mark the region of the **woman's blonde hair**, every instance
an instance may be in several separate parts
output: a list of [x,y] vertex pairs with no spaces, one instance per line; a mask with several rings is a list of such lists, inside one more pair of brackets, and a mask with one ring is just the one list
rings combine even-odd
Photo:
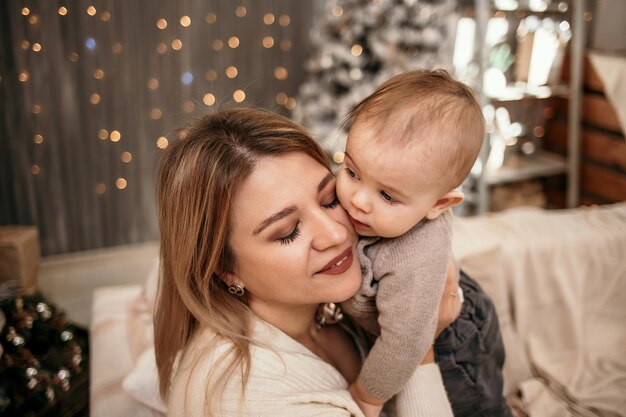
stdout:
[[[235,370],[240,370],[245,386],[250,370],[251,313],[246,304],[245,296],[240,298],[229,293],[227,284],[218,276],[233,271],[236,260],[228,242],[231,208],[239,187],[252,172],[258,160],[300,151],[310,156],[325,167],[329,166],[324,152],[303,128],[285,118],[267,111],[249,108],[232,108],[218,111],[201,118],[183,132],[185,137],[167,149],[160,163],[158,175],[158,212],[160,232],[161,277],[154,321],[155,331],[155,350],[162,398],[167,399],[177,353],[184,352],[196,330],[200,327],[212,330],[218,339],[230,342],[229,361],[215,380],[224,383]],[[209,400],[215,396],[213,386],[206,389]]]

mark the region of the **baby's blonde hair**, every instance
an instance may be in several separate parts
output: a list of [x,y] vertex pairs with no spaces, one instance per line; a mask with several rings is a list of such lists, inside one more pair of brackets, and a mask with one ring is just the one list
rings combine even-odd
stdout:
[[[415,147],[419,148],[421,157],[415,162],[422,164],[428,171],[430,176],[434,172],[430,181],[442,187],[445,193],[459,186],[468,175],[477,157],[483,142],[485,127],[481,108],[471,88],[451,77],[446,70],[415,70],[399,74],[386,81],[377,90],[354,107],[348,115],[344,124],[354,126],[364,124],[365,128],[375,129],[375,139],[393,141],[391,145],[403,150]],[[353,135],[349,135],[349,140],[359,140]]]

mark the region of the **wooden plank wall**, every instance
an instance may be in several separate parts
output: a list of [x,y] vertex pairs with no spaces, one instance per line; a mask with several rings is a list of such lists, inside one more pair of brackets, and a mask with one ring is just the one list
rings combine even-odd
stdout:
[[[615,111],[604,94],[604,86],[588,59],[585,60],[584,93],[582,104],[582,115],[583,123],[582,132],[580,176],[580,205],[603,204],[626,201],[626,141],[618,121]],[[553,103],[555,116],[546,123],[545,148],[565,155],[567,148],[567,101],[555,99]],[[547,181],[546,189],[550,205],[563,208],[565,200],[564,183],[562,179]]]

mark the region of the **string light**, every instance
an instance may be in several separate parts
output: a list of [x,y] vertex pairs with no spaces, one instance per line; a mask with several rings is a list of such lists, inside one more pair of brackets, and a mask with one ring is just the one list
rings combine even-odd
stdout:
[[157,20],[156,24],[157,28],[163,30],[167,27],[167,23],[166,19],[162,18],[158,20]]
[[154,120],[157,120],[161,118],[162,116],[162,111],[158,108],[153,108],[150,113],[150,117]]
[[33,175],[37,175],[40,174],[41,171],[39,165],[36,164],[31,166],[31,172]]
[[271,13],[268,13],[263,16],[263,22],[267,25],[271,25],[273,24],[275,20],[275,16]]
[[288,98],[287,94],[283,92],[279,92],[276,96],[276,98],[275,99],[277,104],[281,105],[285,105],[288,99]]
[[195,104],[191,101],[185,101],[183,105],[183,110],[188,113],[189,113],[193,112],[195,108]]
[[114,42],[112,46],[112,51],[117,54],[117,53],[121,53],[123,48],[121,43],[117,42]]
[[101,19],[103,22],[107,22],[111,19],[111,15],[108,11],[104,11],[101,15]]
[[590,22],[593,18],[592,12],[588,11],[583,14],[583,15],[585,22]]
[[27,7],[25,7],[21,9],[21,14],[24,16],[26,16],[30,14],[30,9]]
[[98,138],[103,141],[107,139],[109,134],[107,130],[105,129],[100,129],[98,132]]
[[184,130],[182,130],[178,132],[178,139],[181,140],[185,140],[187,137],[187,132]]
[[90,16],[95,16],[97,12],[96,8],[92,5],[87,8],[87,14]]
[[334,6],[331,12],[333,16],[338,17],[342,16],[344,11],[342,7],[340,6]]
[[274,68],[274,74],[275,78],[279,80],[283,80],[287,79],[288,75],[288,71],[283,67],[279,67],[281,66]]
[[157,46],[156,51],[157,49],[157,53],[162,54],[164,54],[167,50],[167,45],[164,43],[159,43]]
[[91,38],[87,38],[85,42],[85,45],[88,49],[93,50],[95,49],[97,44],[96,43],[95,39],[90,37]]
[[240,103],[244,101],[246,96],[243,90],[239,89],[233,93],[233,98],[235,102]]
[[236,77],[238,75],[238,71],[236,67],[234,66],[229,66],[226,70],[225,72],[228,78],[232,79]]
[[95,190],[96,194],[101,195],[105,193],[106,191],[106,185],[102,183],[98,183],[95,188]]
[[109,136],[111,141],[114,142],[119,142],[121,139],[121,133],[118,131],[116,130],[112,130]]
[[362,54],[363,50],[362,46],[358,44],[356,44],[352,46],[351,50],[351,54],[356,57],[360,56]]
[[174,39],[171,43],[172,50],[173,49],[179,51],[182,47],[182,41],[179,39]]
[[41,106],[37,104],[36,104],[32,106],[32,113],[35,114],[39,114],[41,111]]
[[186,85],[188,85],[192,83],[193,81],[193,75],[191,72],[187,71],[188,72],[184,72],[181,77],[181,82]]
[[269,48],[273,47],[274,43],[274,39],[270,36],[265,36],[262,41],[262,43],[264,47],[269,49]]
[[207,71],[206,76],[206,77],[208,81],[212,81],[216,80],[218,75],[217,71],[211,69]]
[[285,107],[290,110],[296,109],[295,108],[297,103],[296,102],[295,98],[291,97],[290,96],[285,104]]
[[237,17],[244,17],[247,13],[247,11],[245,7],[244,6],[240,6],[236,8],[235,13]]
[[286,39],[285,39],[281,41],[280,46],[281,50],[286,52],[290,50],[292,46],[292,42],[290,40]]
[[191,25],[191,21],[190,17],[185,15],[180,18],[180,22],[181,26],[185,27],[189,27]]
[[116,187],[120,190],[122,190],[126,188],[128,183],[127,184],[127,180],[121,177],[116,180]]
[[212,24],[216,22],[217,18],[216,14],[211,12],[206,15],[205,19],[207,23]]
[[156,146],[160,149],[165,149],[168,147],[169,143],[166,137],[162,136],[158,138],[156,142]]
[[34,43],[32,46],[32,50],[35,52],[40,52],[42,48],[41,46],[42,45],[38,43]]
[[76,62],[79,60],[79,56],[78,53],[74,52],[72,52],[69,57],[70,61],[75,63]]
[[218,51],[222,50],[224,45],[222,40],[218,39],[217,39],[213,41],[211,45],[212,45],[212,49],[216,50],[214,51]]
[[101,69],[96,69],[93,74],[94,78],[99,80],[103,78],[104,76],[104,71]]
[[36,25],[39,21],[39,17],[36,15],[31,15],[28,20],[31,25]]
[[534,136],[540,138],[544,136],[545,135],[545,131],[544,127],[540,126],[536,126],[533,130],[533,132]]
[[552,107],[546,107],[543,112],[545,118],[550,119],[554,117],[555,115],[555,109]]
[[36,134],[33,139],[35,144],[39,144],[43,143],[44,139],[42,135],[40,134]]
[[131,162],[133,158],[131,153],[127,151],[125,151],[121,154],[120,158],[123,163],[129,163]]
[[229,38],[228,43],[231,48],[234,49],[238,47],[240,43],[239,38],[235,36],[233,36]]
[[280,26],[285,27],[289,25],[290,23],[290,17],[287,15],[281,15],[279,19],[279,22]]
[[21,46],[23,50],[26,50],[30,48],[30,44],[28,40],[24,40],[21,42]]
[[152,78],[148,81],[148,85],[147,83],[149,89],[154,90],[158,88],[159,87],[159,83],[158,79],[154,78]]
[[91,93],[90,100],[91,104],[95,105],[99,103],[101,98],[99,94],[95,93],[93,93],[92,95]]
[[29,79],[29,75],[28,71],[24,70],[25,71],[21,71],[18,76],[19,81],[23,82],[27,82]]
[[203,96],[203,101],[205,105],[210,106],[214,105],[216,101],[216,99],[214,95],[210,93],[208,93]]

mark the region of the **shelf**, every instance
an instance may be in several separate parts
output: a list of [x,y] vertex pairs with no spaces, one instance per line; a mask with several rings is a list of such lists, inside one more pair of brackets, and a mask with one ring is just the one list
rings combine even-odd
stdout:
[[489,185],[515,182],[538,177],[542,177],[556,175],[566,173],[567,169],[566,159],[560,155],[544,151],[540,151],[535,155],[522,158],[520,166],[512,167],[503,166],[497,170],[485,173],[484,182]]
[[519,101],[531,99],[545,99],[555,97],[567,97],[569,93],[569,86],[564,84],[560,85],[546,86],[531,86],[525,83],[519,82],[508,86],[500,94],[494,95],[486,95],[490,100],[496,102],[506,102]]

